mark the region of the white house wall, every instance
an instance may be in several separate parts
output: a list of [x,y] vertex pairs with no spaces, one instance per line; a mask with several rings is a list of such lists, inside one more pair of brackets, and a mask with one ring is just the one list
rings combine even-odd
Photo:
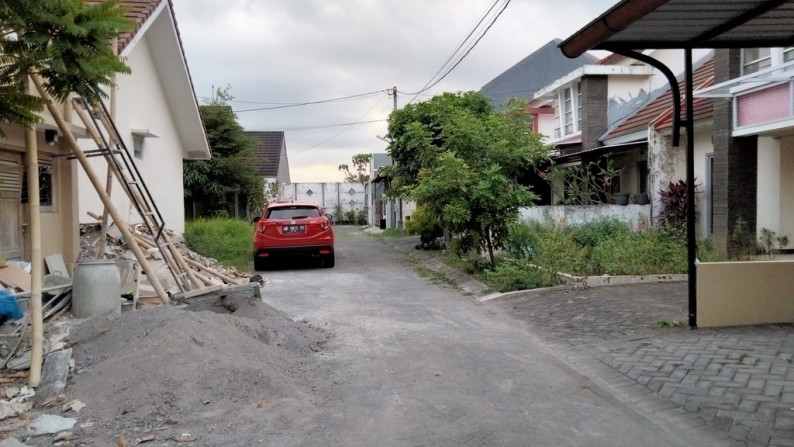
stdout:
[[[133,158],[164,220],[166,227],[180,234],[184,231],[184,215],[182,169],[182,146],[160,81],[160,77],[152,60],[148,38],[143,38],[128,55],[127,63],[132,69],[133,75],[120,75],[117,80],[117,102],[115,123],[130,153],[134,152],[131,129],[147,129],[158,137],[144,138],[142,158]],[[103,208],[98,196],[82,170],[79,183],[80,191],[80,222],[97,222],[86,214],[89,210],[100,215]],[[117,182],[112,189],[113,202],[122,215],[126,215],[129,223],[142,221],[140,217]],[[107,164],[103,158],[97,157],[91,160],[98,175],[104,180]],[[94,146],[90,140],[80,140],[88,146]]]
[[[652,218],[655,222],[660,216],[662,208],[660,196],[660,191],[667,189],[671,181],[675,183],[686,178],[686,137],[682,135],[679,148],[671,147],[671,136],[666,133],[652,132],[649,139],[648,154],[649,184],[649,194],[652,205]],[[713,152],[713,145],[711,141],[712,128],[700,128],[695,131],[694,164],[696,187],[696,210],[697,218],[696,229],[698,237],[703,238],[708,235],[708,214],[710,205],[708,197],[706,165],[707,155]]]
[[[779,235],[786,235],[794,239],[794,204],[791,199],[794,195],[794,137],[789,136],[784,138],[758,137],[758,173],[757,230],[760,236],[761,228],[767,228],[775,232]],[[789,249],[793,244],[789,244]]]
[[780,143],[776,140],[766,137],[758,137],[758,144],[757,209],[757,228],[760,233],[760,228],[768,228],[776,232],[780,230],[781,216],[785,204],[781,202],[781,173],[785,168],[782,162]]
[[[707,162],[708,154],[713,154],[713,149],[712,138],[713,132],[710,127],[706,129],[696,129],[695,134],[694,161],[696,208],[696,214],[697,218],[696,227],[696,233],[698,238],[705,238],[709,236],[708,231],[708,219],[711,205],[708,190]],[[682,136],[682,141],[685,142],[685,136]],[[682,173],[685,180],[685,169]]]

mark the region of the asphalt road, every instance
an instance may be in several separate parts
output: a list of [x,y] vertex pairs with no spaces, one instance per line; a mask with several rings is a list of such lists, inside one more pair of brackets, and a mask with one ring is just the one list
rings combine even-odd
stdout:
[[284,409],[283,424],[276,433],[263,427],[264,445],[362,446],[650,446],[725,445],[725,441],[693,426],[683,430],[629,404],[598,378],[588,378],[545,345],[521,323],[494,306],[480,304],[451,287],[420,275],[403,256],[355,227],[337,227],[336,265],[335,269],[291,267],[264,273],[263,300],[294,318],[328,330],[334,335],[318,355],[321,364],[309,372],[316,397],[310,402],[296,403]]

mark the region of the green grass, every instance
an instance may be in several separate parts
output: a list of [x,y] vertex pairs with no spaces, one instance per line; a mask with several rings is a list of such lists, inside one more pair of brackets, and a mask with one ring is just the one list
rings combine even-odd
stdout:
[[212,218],[210,219],[198,219],[186,222],[185,229],[185,241],[189,248],[204,256],[216,259],[225,267],[233,266],[240,271],[250,271],[252,261],[252,247],[253,225],[247,221],[229,218]]
[[[687,254],[686,241],[682,238],[661,230],[647,228],[640,231],[633,231],[625,224],[614,219],[602,219],[575,226],[559,224],[543,225],[535,223],[514,225],[510,230],[504,253],[498,257],[494,269],[484,258],[477,256],[466,258],[452,253],[442,257],[447,265],[475,276],[492,289],[503,292],[558,285],[555,271],[580,276],[621,275],[641,275],[687,273]],[[721,257],[710,241],[699,241],[698,246],[698,258],[702,261],[721,261]]]

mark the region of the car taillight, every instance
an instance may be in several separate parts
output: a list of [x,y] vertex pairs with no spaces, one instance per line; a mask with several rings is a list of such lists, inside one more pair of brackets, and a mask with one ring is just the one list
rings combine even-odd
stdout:
[[268,226],[265,223],[261,222],[259,224],[258,222],[256,229],[257,233],[264,234],[268,231],[267,230]]

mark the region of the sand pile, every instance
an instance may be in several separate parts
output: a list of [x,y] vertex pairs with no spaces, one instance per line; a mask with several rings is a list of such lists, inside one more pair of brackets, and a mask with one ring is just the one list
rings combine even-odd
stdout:
[[187,434],[197,439],[199,445],[221,445],[232,440],[246,442],[255,438],[257,432],[295,421],[279,421],[277,407],[288,405],[304,405],[312,400],[313,389],[310,379],[316,354],[325,342],[325,334],[304,324],[293,322],[280,312],[256,299],[246,298],[222,301],[196,301],[186,310],[169,307],[155,307],[127,313],[116,319],[98,318],[86,320],[73,328],[70,339],[73,344],[76,371],[66,390],[69,398],[81,400],[86,406],[77,416],[76,437],[85,445],[111,445],[120,435],[131,441],[153,434],[159,440]]

